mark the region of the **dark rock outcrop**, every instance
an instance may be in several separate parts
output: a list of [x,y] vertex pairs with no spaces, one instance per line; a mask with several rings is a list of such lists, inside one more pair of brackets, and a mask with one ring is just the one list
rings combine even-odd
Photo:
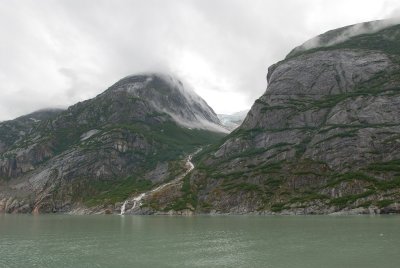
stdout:
[[[3,123],[0,126],[19,126],[10,130],[6,129],[0,139],[5,145],[0,153],[0,211],[11,212],[65,212],[93,207],[88,211],[111,212],[118,208],[117,204],[134,194],[148,189],[172,178],[181,172],[183,158],[198,147],[212,143],[224,136],[226,131],[221,125],[215,113],[202,99],[176,79],[169,76],[158,74],[147,74],[124,78],[95,98],[74,105],[45,119],[29,120],[30,116]],[[16,131],[25,132],[13,140],[2,139],[12,135]]]
[[[224,130],[214,112],[205,102],[175,79],[164,75],[141,75],[124,78],[94,99],[79,103],[52,117],[26,126],[12,121],[0,123],[0,210],[8,213],[33,212],[116,213],[128,205],[129,213],[149,214],[162,213],[189,215],[193,213],[278,214],[345,214],[400,213],[400,43],[400,25],[385,21],[350,26],[328,32],[296,48],[283,60],[270,67],[267,74],[268,87],[264,94],[256,101],[240,127],[222,139]],[[195,169],[187,174],[183,157],[194,152],[199,147],[204,147],[194,158]],[[146,199],[138,195],[145,192]]]
[[320,44],[313,47],[303,46],[291,52],[286,59],[270,67],[267,77],[269,83],[266,91],[255,103],[241,126],[220,143],[211,147],[197,158],[198,167],[191,177],[191,190],[196,197],[196,210],[200,212],[231,213],[281,213],[286,214],[367,213],[399,212],[398,205],[400,198],[400,51],[398,44],[400,40],[400,26],[381,22],[386,27],[374,27],[370,32],[365,31],[360,34],[344,35],[349,29],[362,28],[354,26],[328,32],[318,37]]

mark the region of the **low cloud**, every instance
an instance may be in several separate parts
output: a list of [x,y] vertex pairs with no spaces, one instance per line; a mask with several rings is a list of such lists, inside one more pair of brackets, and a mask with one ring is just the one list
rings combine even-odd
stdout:
[[91,0],[18,0],[20,1],[0,1],[0,29],[2,33],[0,41],[0,120],[10,119],[39,108],[52,107],[64,107],[97,95],[121,78],[131,74],[147,72],[165,72],[172,73],[186,81],[217,113],[230,113],[248,108],[265,90],[267,83],[265,78],[268,66],[282,59],[293,48],[311,37],[331,29],[360,22],[381,19],[398,12],[398,4],[393,0],[378,1],[372,0],[340,0],[336,1],[314,0],[305,1],[291,0],[276,1],[254,0],[250,1],[238,0],[145,0],[117,1],[99,0],[95,3]]
[[307,41],[296,50],[307,50],[319,47],[326,47],[335,45],[346,41],[355,36],[366,34],[371,34],[379,31],[386,28],[400,23],[400,17],[394,17],[389,19],[356,24],[348,27],[341,31],[336,34],[337,35],[333,34],[329,39],[325,39],[321,36],[317,36]]

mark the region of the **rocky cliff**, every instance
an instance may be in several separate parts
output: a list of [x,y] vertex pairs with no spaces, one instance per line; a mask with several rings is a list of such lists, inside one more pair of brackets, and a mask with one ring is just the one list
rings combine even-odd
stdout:
[[[268,68],[268,89],[254,104],[240,127],[226,137],[216,115],[207,104],[175,78],[163,75],[148,74],[126,77],[95,98],[78,104],[41,120],[0,122],[0,211],[13,212],[32,212],[117,213],[121,210],[134,214],[166,213],[171,214],[216,213],[301,214],[360,213],[400,213],[400,59],[400,26],[391,21],[379,21],[344,27],[323,34],[292,50],[285,59]],[[193,159],[186,157],[196,151]]]
[[32,131],[33,131],[38,122],[47,120],[53,117],[62,112],[62,109],[44,109],[15,119],[10,121],[0,122],[0,153],[4,152],[17,142],[21,140]]
[[283,60],[270,67],[267,74],[268,86],[265,92],[255,103],[241,126],[219,143],[209,147],[196,157],[197,167],[189,179],[190,185],[187,190],[194,199],[190,203],[198,213],[250,213],[315,214],[338,213],[387,213],[400,212],[400,111],[400,26],[384,22],[373,22],[334,30],[320,36],[315,40],[295,49]]
[[48,113],[39,117],[37,113],[0,124],[0,211],[11,212],[66,212],[82,208],[93,208],[101,212],[108,211],[112,213],[119,209],[122,201],[131,196],[173,179],[185,171],[185,156],[202,146],[213,143],[222,137],[226,131],[221,125],[215,113],[201,98],[175,78],[161,74],[143,74],[124,78],[96,97],[69,107],[67,110]]

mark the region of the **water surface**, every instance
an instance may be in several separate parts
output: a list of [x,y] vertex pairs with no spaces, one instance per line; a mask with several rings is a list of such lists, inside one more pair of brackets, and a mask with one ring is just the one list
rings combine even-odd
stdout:
[[356,268],[381,267],[400,268],[400,216],[354,216],[350,217],[316,216],[273,217],[255,216],[206,216],[184,217],[150,216],[85,216],[51,215],[30,216],[26,215],[0,215],[0,267],[69,267],[73,268],[86,267],[269,267],[286,268],[291,267],[302,268],[349,267]]

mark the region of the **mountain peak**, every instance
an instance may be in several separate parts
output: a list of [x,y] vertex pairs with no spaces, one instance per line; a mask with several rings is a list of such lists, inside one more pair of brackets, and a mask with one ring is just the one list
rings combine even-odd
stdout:
[[[301,45],[295,48],[287,55],[286,59],[288,59],[300,55],[309,51],[312,52],[319,49],[328,48],[334,48],[338,46],[341,48],[370,48],[379,50],[383,50],[387,49],[387,42],[391,43],[392,42],[398,42],[398,34],[400,31],[398,25],[400,22],[400,18],[391,18],[393,19],[379,20],[360,23],[343,27],[328,31],[310,39]],[[374,40],[378,40],[379,45],[375,44]]]
[[125,97],[132,98],[136,98],[145,101],[158,112],[168,114],[177,123],[188,128],[192,128],[203,129],[220,132],[229,132],[222,125],[213,109],[198,95],[191,88],[186,85],[179,79],[172,75],[160,73],[143,73],[145,74],[131,75],[120,80],[102,94],[108,95],[121,94]]

